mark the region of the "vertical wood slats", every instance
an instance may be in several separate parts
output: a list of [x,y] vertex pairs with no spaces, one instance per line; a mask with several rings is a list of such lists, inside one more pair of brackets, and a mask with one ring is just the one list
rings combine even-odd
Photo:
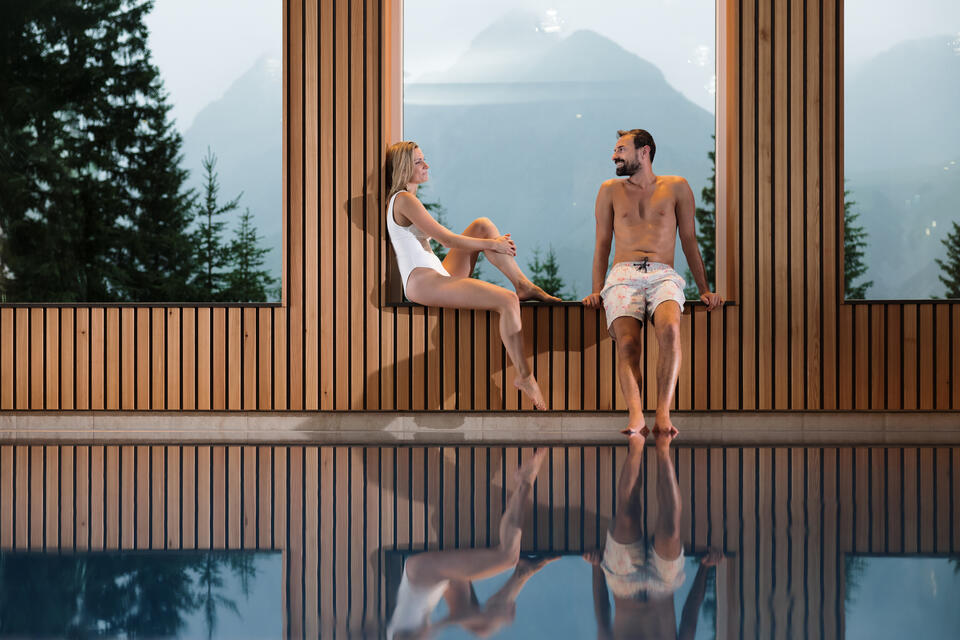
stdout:
[[[385,262],[380,165],[390,111],[385,44],[390,12],[378,1],[284,0],[284,308],[164,307],[0,307],[0,410],[452,410],[499,410],[520,407],[497,335],[495,314],[381,307]],[[733,178],[724,225],[732,231],[738,306],[705,316],[700,311],[683,316],[684,355],[678,409],[871,410],[960,410],[960,304],[944,303],[846,305],[840,302],[842,218],[842,8],[836,0],[755,0],[728,14],[731,69],[720,71],[728,96],[728,155],[720,158]],[[585,410],[623,409],[612,365],[614,358],[602,313],[573,306],[524,310],[526,345],[552,409]],[[656,346],[648,338],[644,366],[645,381],[654,379]],[[647,392],[646,409],[655,409],[655,394]]]

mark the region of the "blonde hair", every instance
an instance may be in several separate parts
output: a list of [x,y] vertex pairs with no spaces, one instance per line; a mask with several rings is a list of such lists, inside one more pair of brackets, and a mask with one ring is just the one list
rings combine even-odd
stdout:
[[414,174],[415,169],[414,160],[414,151],[419,146],[413,141],[402,141],[393,144],[388,147],[386,154],[385,172],[386,184],[388,188],[387,201],[391,198],[394,194],[406,188],[407,184]]

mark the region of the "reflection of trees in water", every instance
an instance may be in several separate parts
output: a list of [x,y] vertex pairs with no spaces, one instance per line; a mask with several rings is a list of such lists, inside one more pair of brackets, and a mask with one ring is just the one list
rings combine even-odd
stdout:
[[705,598],[701,607],[701,615],[707,624],[697,626],[707,630],[711,638],[715,640],[717,627],[717,604],[716,581],[717,571],[714,566],[706,574]]
[[847,608],[856,603],[855,596],[866,569],[867,563],[867,558],[860,556],[846,555],[844,560],[845,564],[845,590],[844,603]]
[[238,580],[243,594],[248,597],[251,580],[257,576],[252,554],[205,553],[189,554],[98,554],[66,556],[0,553],[0,636],[32,636],[82,638],[123,635],[134,637],[176,636],[183,631],[187,616],[199,610],[203,613],[208,638],[213,637],[218,621],[218,609],[222,607],[239,615],[237,603],[225,594],[224,581],[230,573]]

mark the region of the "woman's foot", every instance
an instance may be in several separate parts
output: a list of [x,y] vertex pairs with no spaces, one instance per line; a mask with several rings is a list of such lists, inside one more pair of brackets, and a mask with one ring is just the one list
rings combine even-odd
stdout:
[[548,447],[541,447],[536,449],[531,457],[523,462],[516,472],[515,481],[518,487],[528,482],[532,486],[541,467],[549,451]]
[[532,402],[536,410],[546,410],[546,405],[538,384],[532,373],[525,378],[516,377],[514,381],[514,386],[526,395]]
[[519,301],[533,300],[541,302],[561,302],[560,298],[549,294],[529,280],[525,280],[516,287],[516,291]]

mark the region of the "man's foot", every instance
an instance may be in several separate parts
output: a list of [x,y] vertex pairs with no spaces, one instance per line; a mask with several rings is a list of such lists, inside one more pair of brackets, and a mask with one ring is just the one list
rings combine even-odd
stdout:
[[516,287],[516,291],[519,301],[533,300],[541,302],[561,302],[560,298],[551,295],[546,292],[540,287],[528,280],[527,280]]
[[677,435],[678,431],[671,425],[669,429],[658,428],[657,426],[654,427],[653,434],[656,446],[658,452],[663,453],[669,451],[669,446],[672,441]]
[[546,404],[544,400],[538,384],[532,373],[525,378],[518,377],[514,379],[514,386],[526,395],[530,399],[533,404],[535,409],[541,411],[546,409]]
[[645,421],[642,414],[639,414],[636,418],[632,417],[629,419],[627,427],[620,432],[627,436],[630,436],[636,434],[646,437],[649,433],[649,429],[645,426]]
[[672,433],[674,437],[679,433],[668,415],[656,415],[653,431],[654,434],[661,431]]
[[548,453],[548,448],[541,447],[536,449],[531,457],[523,462],[516,472],[515,477],[516,484],[519,486],[525,483],[533,484],[540,469]]
[[628,447],[631,452],[636,451],[638,452],[642,450],[646,442],[646,438],[649,433],[650,432],[645,426],[641,432],[636,432],[628,434]]

